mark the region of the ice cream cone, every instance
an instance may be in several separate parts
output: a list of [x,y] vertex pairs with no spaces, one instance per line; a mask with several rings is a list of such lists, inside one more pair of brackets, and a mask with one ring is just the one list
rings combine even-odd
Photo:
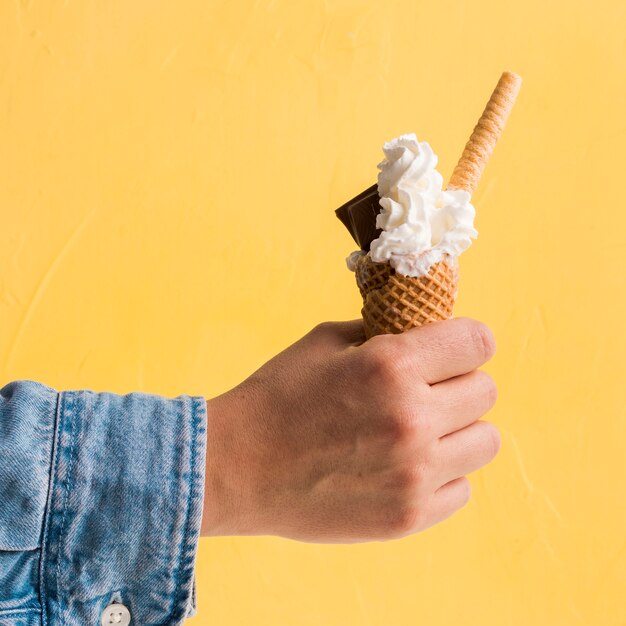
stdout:
[[376,263],[372,261],[370,255],[366,254],[357,258],[355,270],[356,278],[364,302],[362,312],[366,337],[388,333],[401,333],[411,328],[451,317],[457,289],[457,266],[450,260],[444,260],[431,266],[429,273],[417,278],[405,276],[396,272],[388,263]]
[[[456,259],[445,258],[431,266],[427,275],[416,277],[407,276],[397,273],[389,263],[375,263],[368,252],[357,257],[354,266],[357,284],[363,298],[362,313],[366,337],[388,333],[401,333],[413,327],[451,318],[458,288],[458,275]],[[475,190],[482,173],[508,118],[521,84],[521,77],[506,71],[501,77],[476,126],[451,177],[448,189],[464,190],[472,194]]]

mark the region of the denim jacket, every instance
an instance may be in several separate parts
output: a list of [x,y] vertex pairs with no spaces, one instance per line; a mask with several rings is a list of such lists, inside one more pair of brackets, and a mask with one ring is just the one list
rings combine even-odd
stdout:
[[206,401],[200,397],[180,396],[173,399],[142,393],[121,395],[83,391],[60,392],[33,381],[16,381],[0,389],[0,626],[97,626],[101,624],[176,625],[195,613],[195,557],[199,538],[203,501],[206,443]]

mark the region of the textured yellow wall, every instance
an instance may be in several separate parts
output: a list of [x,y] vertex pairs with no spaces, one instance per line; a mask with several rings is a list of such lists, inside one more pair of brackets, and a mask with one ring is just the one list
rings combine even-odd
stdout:
[[623,626],[626,622],[625,410],[624,401],[626,222],[623,191],[626,94],[626,5],[619,0],[435,1],[157,1],[7,0],[0,2],[0,382],[29,377],[59,388],[215,395],[231,386],[320,320],[358,317],[360,298],[343,261],[354,245],[331,210],[374,181],[383,141],[412,130],[433,145],[448,175],[501,70],[510,67],[525,77],[521,97],[475,198],[480,238],[461,259],[462,283],[457,313],[483,319],[495,329],[500,352],[488,369],[499,382],[501,398],[492,416],[503,432],[503,450],[491,467],[473,476],[474,498],[469,506],[445,524],[400,542],[346,547],[315,546],[265,538],[201,540],[198,568],[199,613],[195,625],[449,626],[558,625]]

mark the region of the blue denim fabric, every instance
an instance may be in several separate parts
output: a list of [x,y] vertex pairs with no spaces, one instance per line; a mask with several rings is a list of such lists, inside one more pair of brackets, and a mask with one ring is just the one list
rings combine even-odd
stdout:
[[113,601],[124,603],[131,613],[131,625],[177,625],[195,613],[194,570],[202,514],[206,445],[206,401],[200,397],[180,396],[173,399],[142,393],[122,395],[84,391],[58,392],[34,381],[17,381],[0,389],[0,626],[99,626],[102,611]]

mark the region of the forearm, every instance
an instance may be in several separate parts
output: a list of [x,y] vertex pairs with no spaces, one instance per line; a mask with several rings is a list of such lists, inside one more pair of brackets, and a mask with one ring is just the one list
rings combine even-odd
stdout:
[[[204,399],[185,396],[171,399],[149,394],[134,393],[123,395],[85,391],[57,392],[51,388],[28,381],[20,381],[2,388],[0,398],[0,484],[2,495],[0,517],[0,607],[0,623],[12,624],[7,613],[19,609],[22,620],[45,618],[49,626],[100,623],[101,614],[111,602],[123,603],[129,610],[134,623],[157,623],[180,624],[193,610],[192,602],[195,555],[201,522],[206,443],[206,407]],[[25,571],[16,558],[32,561],[32,570]]]

